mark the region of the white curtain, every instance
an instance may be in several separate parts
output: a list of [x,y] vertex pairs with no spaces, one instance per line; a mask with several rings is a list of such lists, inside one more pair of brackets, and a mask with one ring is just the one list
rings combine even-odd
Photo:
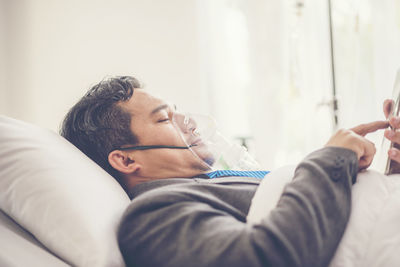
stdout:
[[[333,97],[328,2],[319,0],[250,1],[238,0],[198,0],[200,44],[204,90],[208,91],[210,110],[220,123],[222,131],[232,137],[251,137],[249,144],[250,152],[269,170],[285,164],[296,163],[309,152],[323,146],[335,129],[332,108]],[[400,65],[400,0],[367,1],[355,0],[332,0],[332,23],[336,89],[339,102],[338,127],[349,128],[361,123],[383,118],[381,110],[383,100],[391,96],[395,74]],[[375,142],[379,151],[382,134],[374,134],[369,137]]]
[[[400,66],[400,0],[365,1],[355,0],[350,1],[344,0],[334,0],[333,5],[334,36],[335,58],[340,111],[341,127],[350,127],[360,123],[379,119],[383,119],[382,104],[383,100],[391,97],[396,73]],[[372,166],[376,168],[382,168],[380,158],[385,157],[386,151],[380,151],[383,136],[383,132],[368,136],[376,145],[378,151],[376,159]]]
[[216,117],[223,132],[231,137],[250,137],[249,150],[266,169],[273,169],[285,164],[298,162],[307,153],[323,145],[332,131],[332,118],[330,105],[324,105],[331,100],[331,83],[328,22],[327,17],[327,5],[319,0],[305,3],[297,1],[282,1],[198,0],[200,44],[203,71],[205,83],[204,87],[209,93],[211,105],[211,112]]

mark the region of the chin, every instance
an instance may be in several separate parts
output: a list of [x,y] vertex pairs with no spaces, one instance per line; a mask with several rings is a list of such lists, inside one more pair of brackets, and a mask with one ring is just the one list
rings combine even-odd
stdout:
[[209,165],[209,166],[213,166],[213,165],[215,162],[215,158],[213,157],[208,157],[204,159],[203,159],[205,163]]

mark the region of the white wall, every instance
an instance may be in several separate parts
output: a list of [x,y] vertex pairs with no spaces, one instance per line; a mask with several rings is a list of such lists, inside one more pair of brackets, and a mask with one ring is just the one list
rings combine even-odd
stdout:
[[5,114],[14,117],[56,130],[65,113],[89,87],[108,75],[133,75],[139,78],[148,89],[167,98],[171,94],[178,105],[186,108],[190,106],[195,108],[200,105],[199,98],[203,97],[198,89],[199,80],[195,7],[195,2],[187,0],[173,0],[133,1],[125,0],[107,1],[87,0],[83,1],[75,0],[68,1],[58,0],[22,0],[2,2],[7,21],[6,66],[8,73],[6,82],[7,92]]

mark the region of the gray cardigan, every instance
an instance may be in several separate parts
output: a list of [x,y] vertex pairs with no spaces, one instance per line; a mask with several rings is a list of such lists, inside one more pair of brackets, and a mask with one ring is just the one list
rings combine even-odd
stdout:
[[246,218],[252,198],[260,181],[254,178],[237,178],[233,177],[210,179],[195,178],[185,179],[163,179],[136,185],[130,194],[133,199],[125,213],[118,234],[120,248],[128,266],[216,266],[327,266],[334,254],[345,229],[350,214],[351,186],[355,180],[358,170],[358,163],[356,155],[353,151],[341,148],[330,147],[313,152],[300,163],[296,169],[292,182],[287,185],[276,207],[260,224],[252,225],[246,223]]

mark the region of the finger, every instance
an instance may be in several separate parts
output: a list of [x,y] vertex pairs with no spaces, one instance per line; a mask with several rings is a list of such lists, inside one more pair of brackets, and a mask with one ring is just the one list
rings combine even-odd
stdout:
[[376,153],[376,148],[374,144],[370,141],[366,139],[364,139],[364,155],[360,158],[359,163],[359,168],[362,169],[368,168],[371,164]]
[[364,138],[365,143],[364,152],[364,156],[368,157],[372,156],[372,157],[374,156],[376,152],[376,148],[374,143],[369,140]]
[[385,130],[384,135],[387,139],[394,143],[396,143],[400,144],[400,132],[394,130],[388,129],[389,130]]
[[394,116],[390,118],[389,121],[390,125],[392,128],[396,129],[400,128],[400,117],[396,116]]
[[384,129],[390,126],[388,121],[376,121],[368,123],[359,125],[351,129],[353,131],[358,134],[362,136],[365,136],[366,134],[374,132],[380,129]]
[[368,168],[371,164],[373,160],[375,153],[374,153],[370,155],[364,155],[364,156],[360,158],[359,163],[359,170]]
[[359,161],[359,170],[367,169],[371,164],[373,160],[374,157],[373,156],[365,157],[366,156],[362,157]]
[[386,99],[383,104],[383,109],[385,117],[388,118],[389,116],[392,112],[392,111],[394,104],[393,100],[389,99]]
[[400,163],[400,151],[398,149],[394,148],[390,148],[388,152],[389,157],[390,159],[399,163]]

